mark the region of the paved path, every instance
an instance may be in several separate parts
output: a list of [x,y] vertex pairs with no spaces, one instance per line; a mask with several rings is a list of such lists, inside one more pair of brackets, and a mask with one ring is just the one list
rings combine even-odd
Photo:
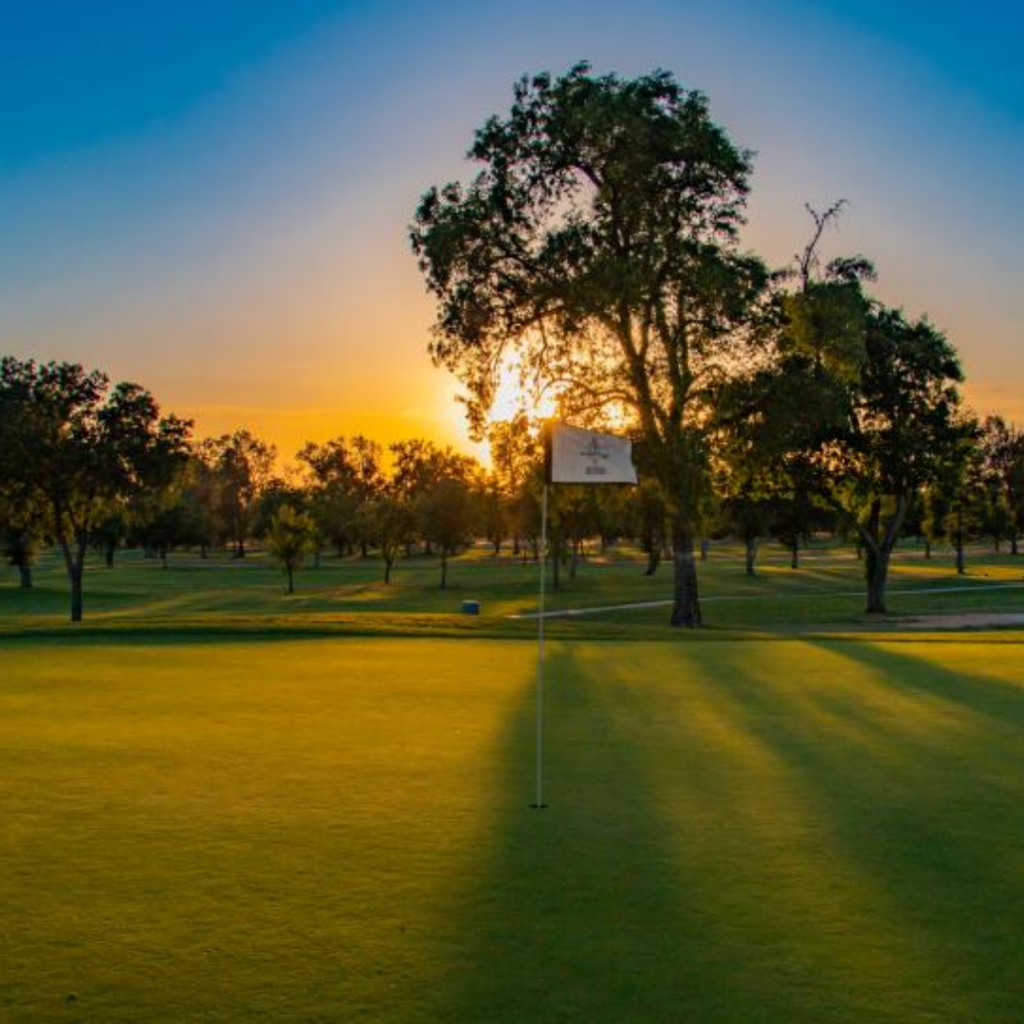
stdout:
[[[547,611],[542,615],[545,619],[578,617],[601,614],[609,612],[639,610],[672,606],[672,599],[580,608]],[[738,602],[823,597],[858,597],[864,595],[864,589],[853,591],[812,591],[779,595],[769,598],[762,595],[714,595],[700,598],[701,603]],[[1024,589],[1024,582],[993,584],[980,584],[888,590],[890,596],[943,594],[999,590]],[[509,615],[509,619],[536,619],[540,617],[536,611]]]
[[928,630],[960,630],[985,629],[997,627],[1024,626],[1024,612],[1000,613],[966,612],[905,617],[900,617],[898,623],[899,629]]

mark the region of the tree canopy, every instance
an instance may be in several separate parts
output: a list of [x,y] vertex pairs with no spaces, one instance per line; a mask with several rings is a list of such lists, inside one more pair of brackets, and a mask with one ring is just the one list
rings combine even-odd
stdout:
[[412,245],[438,306],[431,353],[467,385],[470,423],[480,433],[503,365],[514,354],[522,372],[558,395],[562,415],[579,417],[613,413],[643,442],[652,474],[662,483],[670,502],[676,565],[675,624],[696,625],[701,621],[693,554],[709,467],[708,421],[717,388],[757,336],[759,303],[769,279],[762,261],[741,251],[736,243],[748,186],[750,159],[711,118],[704,94],[681,87],[667,71],[630,79],[595,75],[582,63],[558,79],[545,74],[519,80],[508,117],[492,117],[478,132],[468,156],[483,167],[470,184],[429,188],[421,200],[411,232]]
[[82,579],[86,549],[92,532],[111,508],[145,491],[167,486],[186,456],[190,423],[173,416],[161,417],[154,396],[136,384],[124,382],[111,387],[108,376],[97,371],[86,372],[78,363],[39,363],[6,357],[0,361],[0,477],[15,483],[21,498],[46,505],[51,530],[63,554],[71,585],[71,617],[74,622],[82,619]]

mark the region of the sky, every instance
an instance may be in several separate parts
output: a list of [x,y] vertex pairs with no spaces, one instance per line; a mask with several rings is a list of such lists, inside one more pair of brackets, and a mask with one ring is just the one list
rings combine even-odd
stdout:
[[432,184],[471,176],[464,154],[484,118],[508,109],[513,81],[526,72],[563,71],[580,59],[627,76],[664,68],[710,97],[712,116],[756,155],[745,245],[780,266],[803,245],[810,223],[802,206],[848,200],[840,225],[826,238],[826,255],[865,253],[879,266],[875,295],[945,330],[962,355],[971,405],[1024,422],[1024,67],[1016,50],[1024,31],[1024,4],[866,0],[690,0],[463,2],[264,0],[24,3],[0,0],[0,353],[79,362],[149,387],[166,409],[194,418],[199,436],[248,427],[290,457],[303,441],[362,431],[384,442],[420,435],[469,449],[455,383],[425,354],[434,310],[408,246],[406,229],[421,193]]

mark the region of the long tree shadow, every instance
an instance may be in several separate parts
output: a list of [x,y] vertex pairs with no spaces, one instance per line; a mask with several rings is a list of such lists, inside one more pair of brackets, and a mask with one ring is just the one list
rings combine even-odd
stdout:
[[[839,643],[817,642],[819,647],[841,655],[871,670],[877,678],[888,681],[890,693],[902,692],[915,695],[918,701],[944,704],[954,711],[986,716],[1001,728],[1024,731],[1024,645],[1000,642],[996,650],[1007,659],[1016,658],[1020,664],[1019,683],[1010,682],[996,674],[975,667],[964,673],[941,663],[963,646],[948,638],[933,642],[926,641],[885,644],[883,636],[878,643],[855,641]],[[967,650],[983,647],[990,649],[994,646],[972,643]],[[919,652],[926,649],[932,656],[923,660]]]
[[827,660],[815,679],[798,679],[762,666],[753,672],[738,650],[724,652],[722,670],[732,714],[794,780],[811,815],[828,829],[838,861],[856,874],[875,913],[899,922],[909,943],[908,954],[939,969],[935,990],[970,1007],[965,1017],[947,1006],[943,1015],[950,1019],[1020,1021],[1024,990],[1019,951],[1024,940],[1024,854],[1019,840],[1024,822],[1024,690],[984,673],[966,676],[925,659],[868,643],[815,644]]
[[679,919],[671,849],[662,836],[658,811],[644,777],[641,752],[603,712],[594,686],[606,685],[581,669],[568,647],[560,644],[548,663],[547,810],[533,810],[534,703],[530,690],[508,726],[501,748],[498,790],[504,794],[484,872],[471,888],[458,893],[454,941],[461,946],[457,971],[429,1000],[425,1019],[460,1021],[556,1021],[655,1020],[680,986]]
[[[500,787],[508,796],[494,822],[480,875],[453,894],[447,940],[453,971],[425,998],[425,1019],[471,1021],[701,1021],[772,1022],[1002,1020],[1019,983],[1009,979],[1005,931],[981,950],[969,948],[980,932],[957,918],[989,910],[1002,899],[1016,907],[1023,888],[1001,873],[973,904],[927,892],[943,882],[950,862],[940,855],[915,861],[915,845],[903,836],[899,809],[919,799],[938,808],[942,797],[927,790],[929,768],[921,768],[893,808],[891,771],[864,762],[862,721],[851,735],[824,730],[814,708],[774,694],[755,669],[776,645],[666,645],[623,652],[592,645],[561,645],[552,659],[549,710],[549,810],[530,811],[533,705],[528,692],[509,725],[500,750]],[[962,836],[966,862],[975,863],[986,843]],[[880,730],[876,742],[896,758],[899,741]],[[993,952],[1000,955],[988,973],[981,962]],[[965,784],[956,799],[968,800],[973,788]]]

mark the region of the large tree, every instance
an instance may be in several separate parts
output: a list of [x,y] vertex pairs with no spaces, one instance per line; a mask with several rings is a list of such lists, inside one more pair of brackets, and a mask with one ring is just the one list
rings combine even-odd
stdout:
[[830,509],[845,532],[855,534],[864,553],[868,612],[885,612],[889,563],[912,504],[925,489],[933,490],[971,430],[962,416],[958,386],[963,377],[954,346],[925,318],[915,320],[866,296],[862,285],[875,277],[873,265],[862,256],[838,258],[822,267],[818,248],[825,228],[836,219],[844,204],[840,201],[821,214],[808,206],[815,229],[789,276],[798,279],[797,288],[779,294],[775,307],[779,315],[772,360],[730,389],[729,414],[744,422],[740,431],[789,484],[797,518],[786,530],[792,542],[811,520],[811,498]]
[[965,428],[959,416],[961,371],[955,350],[944,336],[925,320],[907,321],[899,311],[875,305],[870,312],[865,333],[865,360],[859,380],[850,390],[849,415],[829,445],[821,451],[819,464],[824,471],[830,505],[857,529],[866,553],[867,612],[884,612],[889,563],[914,493],[935,479],[949,451],[961,445]]
[[889,564],[912,502],[921,489],[935,486],[964,440],[966,427],[960,413],[959,382],[963,379],[954,347],[926,320],[909,321],[901,312],[859,296],[859,284],[835,280],[822,282],[813,292],[802,296],[798,311],[810,319],[827,318],[848,303],[851,316],[861,302],[853,330],[842,316],[833,331],[818,328],[803,337],[790,329],[782,333],[780,358],[771,370],[755,378],[754,392],[761,394],[761,404],[752,403],[752,423],[786,424],[786,429],[763,429],[759,435],[762,445],[778,444],[778,458],[785,471],[804,480],[809,491],[835,513],[844,529],[856,535],[865,555],[867,612],[885,612]]
[[63,554],[71,588],[71,620],[82,621],[84,559],[92,532],[112,508],[149,489],[163,488],[174,477],[186,454],[190,424],[173,416],[161,417],[153,396],[136,384],[120,383],[112,388],[106,375],[68,363],[36,364],[6,356],[0,363],[0,479],[14,481],[22,492],[47,506],[51,531]]
[[708,472],[711,437],[707,426],[717,387],[751,339],[752,314],[768,280],[762,262],[737,250],[751,159],[711,119],[706,98],[661,71],[629,81],[614,75],[596,76],[582,63],[558,79],[545,74],[519,80],[508,117],[493,117],[478,131],[469,156],[482,166],[472,183],[432,188],[422,197],[411,232],[412,246],[439,305],[431,351],[437,362],[455,372],[467,388],[470,422],[480,434],[503,367],[514,360],[526,374],[558,394],[563,416],[591,416],[597,411],[617,415],[646,450],[650,472],[661,482],[669,503],[675,566],[674,625],[697,626],[701,621],[694,554]]

